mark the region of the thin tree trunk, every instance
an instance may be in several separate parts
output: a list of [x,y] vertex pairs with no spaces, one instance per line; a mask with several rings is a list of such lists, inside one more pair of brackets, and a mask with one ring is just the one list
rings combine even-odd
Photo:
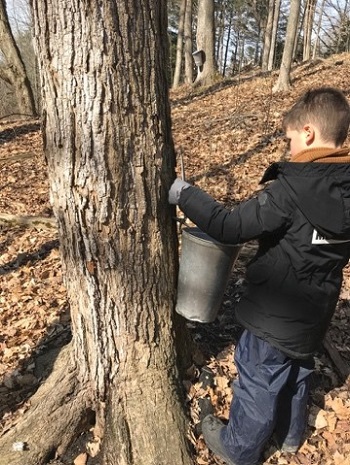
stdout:
[[322,0],[322,4],[321,4],[319,16],[317,26],[317,30],[314,42],[313,50],[312,54],[312,58],[315,59],[318,53],[319,48],[320,44],[320,34],[322,22],[322,19],[324,11],[325,4],[325,0]]
[[183,51],[184,31],[185,13],[187,0],[182,0],[180,6],[179,18],[178,27],[177,44],[176,51],[176,58],[174,75],[173,82],[173,89],[179,86],[181,74],[182,63]]
[[232,26],[233,14],[232,9],[230,12],[228,29],[227,34],[227,38],[226,42],[224,58],[223,69],[223,76],[225,76],[226,72],[227,62],[228,54],[230,46],[231,36],[231,30]]
[[279,19],[280,14],[281,0],[275,0],[274,11],[273,27],[271,44],[268,63],[268,71],[270,71],[273,69],[275,54],[277,35]]
[[186,5],[185,18],[184,31],[185,39],[184,37],[185,57],[185,83],[191,85],[192,85],[193,81],[193,60],[192,53],[193,49],[192,34],[192,18],[193,0],[187,0]]
[[[297,61],[300,55],[299,52],[298,48],[302,42],[303,32],[306,14],[306,4],[305,2],[305,6],[302,10],[302,1],[300,0],[299,15],[298,23],[297,27],[297,31],[295,35],[293,53],[292,60],[296,60]],[[300,12],[302,12],[301,17],[300,19]],[[306,3],[309,0],[305,0]]]
[[338,28],[337,42],[336,49],[336,53],[339,53],[344,50],[341,50],[342,38],[344,31],[345,24],[348,24],[348,16],[347,12],[348,8],[348,0],[345,0],[343,7],[343,9],[340,13],[340,24]]
[[225,5],[223,1],[217,9],[216,16],[214,19],[216,27],[215,26],[216,32],[216,46],[215,59],[218,64],[218,71],[222,73],[222,68],[224,53],[224,47],[225,25]]
[[306,14],[304,24],[304,36],[303,57],[303,61],[308,61],[311,57],[311,46],[312,34],[314,19],[315,11],[317,0],[307,0],[306,9]]
[[300,0],[292,0],[290,10],[288,22],[287,27],[285,43],[280,70],[279,76],[277,81],[273,89],[273,92],[285,91],[290,89],[291,85],[290,74],[293,56],[293,52],[299,17],[300,7]]
[[271,53],[271,49],[273,41],[272,42],[273,24],[274,16],[275,0],[269,0],[267,22],[264,35],[264,43],[262,59],[262,71],[268,71],[268,65],[269,57]]

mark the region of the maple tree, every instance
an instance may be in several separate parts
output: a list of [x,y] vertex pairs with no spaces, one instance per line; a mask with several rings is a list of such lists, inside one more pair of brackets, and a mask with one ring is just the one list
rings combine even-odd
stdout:
[[[1,461],[17,465],[45,463],[52,455],[64,456],[68,447],[89,425],[94,427],[94,439],[101,441],[100,464],[168,464],[173,460],[180,465],[190,465],[179,369],[187,354],[185,325],[174,313],[177,255],[176,225],[172,218],[173,210],[167,203],[168,188],[174,175],[174,157],[166,76],[167,44],[162,38],[166,35],[166,5],[142,0],[136,2],[104,0],[93,4],[34,0],[32,4],[34,20],[34,32],[42,85],[44,153],[46,157],[52,206],[57,221],[58,235],[71,318],[72,341],[60,352],[50,376],[31,399],[31,407],[18,425],[0,439]],[[25,444],[22,455],[13,447],[18,441]],[[175,327],[180,331],[175,342]],[[140,18],[130,24],[130,18]]]

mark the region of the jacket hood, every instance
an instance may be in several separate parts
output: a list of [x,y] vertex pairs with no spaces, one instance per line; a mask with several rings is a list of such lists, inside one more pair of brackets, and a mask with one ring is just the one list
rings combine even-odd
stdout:
[[282,185],[299,209],[316,230],[327,238],[342,240],[350,239],[350,163],[342,163],[308,162],[304,163],[288,162],[273,163],[265,172],[260,184],[277,179]]

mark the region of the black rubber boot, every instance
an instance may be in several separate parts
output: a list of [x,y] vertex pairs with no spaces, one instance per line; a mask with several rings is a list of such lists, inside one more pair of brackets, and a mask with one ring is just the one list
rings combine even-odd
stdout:
[[280,446],[280,450],[283,452],[294,454],[298,452],[299,446],[297,446],[289,445],[284,443]]
[[230,458],[228,453],[225,449],[223,444],[221,440],[221,431],[225,426],[222,421],[213,415],[209,415],[204,418],[202,425],[202,430],[204,439],[209,449],[216,455],[223,460],[229,465],[236,465],[234,461]]
[[284,442],[279,441],[279,440],[276,434],[274,434],[273,437],[273,439],[278,449],[283,452],[293,454],[297,453],[300,447],[299,445],[291,445]]

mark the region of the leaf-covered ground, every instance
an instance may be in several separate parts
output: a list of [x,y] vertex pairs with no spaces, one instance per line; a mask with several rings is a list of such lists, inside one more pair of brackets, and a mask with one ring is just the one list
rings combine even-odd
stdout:
[[[281,125],[281,116],[307,88],[322,85],[338,86],[349,96],[350,55],[342,55],[297,66],[293,71],[293,89],[288,93],[274,95],[271,90],[277,75],[258,75],[257,70],[247,72],[238,78],[218,83],[209,89],[193,90],[184,87],[171,93],[173,132],[177,153],[182,154],[187,178],[207,191],[230,207],[256,193],[259,188],[258,184],[265,167],[287,155]],[[0,436],[17,423],[29,405],[30,396],[50,371],[52,362],[60,346],[70,340],[69,311],[62,279],[57,235],[53,229],[27,229],[8,222],[0,228]],[[350,363],[350,274],[346,268],[342,293],[329,333],[326,348],[317,355],[310,405],[309,425],[303,446],[296,455],[281,454],[271,442],[265,450],[265,464],[350,465],[350,404],[349,383],[341,373]],[[194,462],[200,465],[221,463],[206,448],[201,435],[200,419],[211,411],[226,420],[232,394],[230,383],[237,376],[233,360],[235,344],[241,330],[234,321],[234,308],[243,289],[245,264],[254,252],[256,244],[247,244],[239,255],[217,320],[210,324],[190,324],[192,335],[198,346],[193,365],[183,381],[191,417],[190,439],[193,446]],[[43,157],[39,124],[34,122],[0,122],[0,214],[51,216],[45,162]]]

